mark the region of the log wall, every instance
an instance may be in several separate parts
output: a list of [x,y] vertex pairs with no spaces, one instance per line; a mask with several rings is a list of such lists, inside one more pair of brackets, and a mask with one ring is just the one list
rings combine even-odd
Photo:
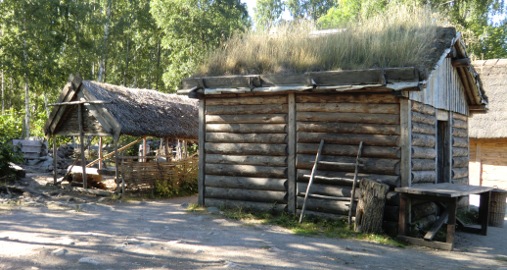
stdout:
[[204,144],[204,161],[205,165],[204,188],[205,205],[210,206],[241,207],[265,210],[274,208],[278,210],[287,208],[287,118],[288,111],[287,96],[283,95],[275,96],[252,96],[207,98],[204,114]]
[[[355,163],[359,143],[363,140],[363,148],[361,161],[365,166],[359,169],[360,174],[358,179],[367,178],[385,183],[391,186],[398,186],[400,181],[400,153],[399,142],[400,128],[399,105],[398,98],[389,93],[383,94],[314,94],[296,94],[296,115],[297,137],[296,142],[297,196],[297,209],[301,208],[304,195],[321,138],[325,141],[321,160],[348,163]],[[329,179],[315,179],[310,192],[320,197],[308,199],[307,208],[309,212],[329,213],[347,215],[350,201],[352,181],[354,173],[354,166],[339,166],[319,165],[318,175]]]
[[411,160],[411,184],[431,183],[435,183],[436,179],[436,159],[437,155],[436,148],[436,124],[437,120],[436,115],[436,110],[432,107],[419,102],[412,102],[412,115],[411,119],[412,127],[412,144],[411,151],[412,155]]
[[454,183],[461,184],[469,184],[469,151],[468,128],[468,116],[455,113],[452,116],[452,159],[451,174],[451,178]]
[[496,186],[502,189],[507,189],[507,139],[474,139],[470,138],[470,184],[477,185],[492,186]]

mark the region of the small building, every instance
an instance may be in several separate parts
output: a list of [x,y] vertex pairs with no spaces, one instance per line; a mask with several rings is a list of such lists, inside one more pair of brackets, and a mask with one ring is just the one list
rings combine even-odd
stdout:
[[507,189],[507,108],[506,104],[507,98],[507,59],[492,59],[472,62],[480,76],[483,86],[489,97],[488,114],[476,114],[471,117],[469,123],[470,155],[470,184],[489,186]]
[[[308,180],[321,139],[324,143],[322,161],[353,163],[356,158],[359,144],[363,142],[359,178],[369,178],[389,185],[391,189],[423,183],[450,182],[468,184],[468,118],[471,113],[485,111],[486,99],[466,52],[460,34],[453,31],[448,43],[427,59],[431,66],[429,74],[415,67],[313,72],[301,74],[244,75],[189,78],[184,81],[181,93],[199,99],[199,203],[208,206],[228,206],[269,210],[283,210],[294,214],[301,209]],[[306,212],[318,215],[348,215],[354,168],[349,166],[322,166],[312,187],[312,194],[320,195],[307,201]],[[384,219],[396,228],[399,202],[392,191]]]
[[[75,136],[80,138],[80,143],[82,156],[81,165],[86,179],[85,168],[87,164],[84,155],[84,136],[112,137],[117,153],[120,135],[128,135],[142,138],[147,136],[169,140],[185,140],[196,141],[198,132],[198,107],[196,101],[186,97],[174,94],[166,94],[154,90],[130,88],[87,80],[83,80],[78,76],[71,76],[68,82],[62,90],[58,99],[45,125],[45,134],[50,137],[61,136]],[[116,177],[118,180],[118,169],[116,168]],[[56,169],[55,171],[55,184],[56,182]],[[53,151],[56,152],[56,145]]]

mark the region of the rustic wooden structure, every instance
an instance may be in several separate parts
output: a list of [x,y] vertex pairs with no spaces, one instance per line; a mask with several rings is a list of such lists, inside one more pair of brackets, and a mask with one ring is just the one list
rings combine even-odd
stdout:
[[86,161],[84,155],[84,136],[113,137],[115,151],[109,156],[115,156],[116,162],[115,177],[119,179],[118,141],[121,135],[129,135],[139,137],[149,136],[167,139],[197,140],[198,123],[197,119],[198,111],[197,102],[188,98],[173,94],[165,94],[154,90],[142,89],[135,89],[98,82],[83,80],[78,76],[71,76],[68,82],[63,89],[45,125],[45,132],[47,136],[79,136],[81,144],[81,166],[83,170],[83,184],[86,185]]
[[[429,72],[422,72],[419,67],[380,68],[359,70],[309,72],[302,74],[274,74],[188,78],[179,92],[199,99],[199,203],[209,206],[238,206],[259,209],[285,210],[295,214],[302,208],[303,199],[300,192],[306,190],[310,173],[320,141],[325,139],[326,145],[322,153],[322,161],[354,163],[358,144],[363,140],[362,163],[359,178],[367,178],[389,185],[391,192],[388,196],[386,224],[397,228],[399,201],[393,191],[395,187],[411,186],[415,184],[446,182],[468,183],[468,116],[473,111],[483,111],[487,102],[472,67],[466,64],[467,55],[460,35],[453,33],[444,47],[433,57],[428,59]],[[311,193],[323,195],[320,199],[308,199],[307,212],[318,215],[348,215],[354,167],[321,165],[318,173],[324,177],[315,181]]]
[[499,188],[507,189],[507,110],[506,102],[507,98],[507,59],[493,59],[489,60],[474,61],[473,64],[479,74],[484,88],[489,97],[488,114],[476,114],[471,117],[469,122],[470,154],[470,183],[475,185],[496,186]]

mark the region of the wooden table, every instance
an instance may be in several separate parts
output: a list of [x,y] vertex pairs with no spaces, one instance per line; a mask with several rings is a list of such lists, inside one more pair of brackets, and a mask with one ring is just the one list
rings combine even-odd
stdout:
[[[426,184],[414,185],[410,187],[399,187],[394,190],[400,193],[399,227],[398,236],[401,239],[410,243],[432,247],[441,249],[452,250],[453,248],[456,225],[459,225],[460,229],[466,232],[475,233],[486,235],[489,217],[490,192],[495,188],[491,187],[476,186],[446,183]],[[423,200],[443,203],[445,207],[440,217],[434,224],[424,237],[424,239],[411,237],[407,236],[407,226],[410,220],[408,220],[410,206],[413,199]],[[480,194],[479,219],[480,228],[470,227],[459,221],[456,217],[457,203],[459,198],[472,194]],[[433,241],[434,236],[444,223],[447,223],[447,233],[445,242]]]

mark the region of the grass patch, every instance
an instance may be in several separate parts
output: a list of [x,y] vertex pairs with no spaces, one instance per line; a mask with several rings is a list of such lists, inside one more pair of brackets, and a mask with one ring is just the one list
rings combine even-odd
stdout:
[[295,23],[283,25],[269,32],[251,32],[234,36],[218,50],[211,53],[195,76],[203,76],[287,73],[302,73],[310,71],[343,70],[394,67],[432,67],[444,49],[434,48],[440,43],[448,47],[455,33],[448,29],[451,33],[442,34],[438,29],[443,29],[444,24],[440,22],[436,15],[426,9],[393,5],[385,12],[373,17],[349,24],[345,28],[323,34],[316,31],[316,27],[310,23]]
[[205,210],[205,208],[201,206],[200,205],[195,203],[192,203],[187,206],[186,210],[190,212],[204,212]]
[[228,208],[222,210],[223,215],[227,218],[240,221],[249,224],[255,223],[269,225],[276,225],[288,229],[294,233],[294,234],[306,236],[323,236],[333,238],[353,239],[376,243],[386,245],[400,247],[404,247],[403,244],[386,235],[368,234],[357,233],[350,229],[345,219],[330,219],[315,217],[305,217],[302,223],[298,223],[299,217],[288,213],[272,213],[248,211],[242,208]]

